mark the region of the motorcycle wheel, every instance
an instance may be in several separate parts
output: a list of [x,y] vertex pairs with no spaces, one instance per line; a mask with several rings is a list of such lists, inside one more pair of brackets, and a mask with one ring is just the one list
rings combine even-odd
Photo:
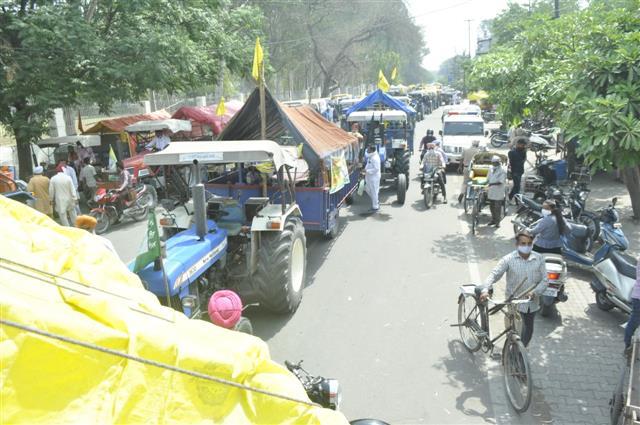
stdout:
[[492,137],[490,140],[490,144],[494,147],[496,148],[500,148],[503,144],[503,143],[499,141],[496,137]]
[[423,197],[426,209],[430,209],[432,203],[433,197],[432,193],[433,189],[431,188],[427,189],[426,188],[423,192]]
[[136,221],[141,221],[145,219],[146,219],[147,216],[149,211],[149,206],[146,206],[140,210],[140,212],[131,215],[132,219]]
[[542,305],[540,311],[541,316],[546,317],[552,316],[555,312],[555,304],[552,304],[548,305]]
[[105,233],[108,229],[110,225],[110,219],[105,211],[93,211],[89,214],[97,220],[97,223],[95,229],[95,233],[99,235]]

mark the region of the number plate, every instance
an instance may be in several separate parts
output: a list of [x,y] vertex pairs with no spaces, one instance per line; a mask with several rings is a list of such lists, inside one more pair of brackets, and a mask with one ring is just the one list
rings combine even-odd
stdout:
[[544,291],[543,295],[547,296],[556,297],[558,292],[558,289],[552,288],[548,288]]

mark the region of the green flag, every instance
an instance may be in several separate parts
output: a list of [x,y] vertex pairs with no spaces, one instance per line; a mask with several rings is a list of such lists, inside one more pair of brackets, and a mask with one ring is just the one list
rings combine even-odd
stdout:
[[147,250],[139,254],[136,258],[134,268],[134,273],[138,272],[152,262],[156,260],[161,254],[160,242],[155,213],[153,211],[149,211],[148,216],[147,241]]

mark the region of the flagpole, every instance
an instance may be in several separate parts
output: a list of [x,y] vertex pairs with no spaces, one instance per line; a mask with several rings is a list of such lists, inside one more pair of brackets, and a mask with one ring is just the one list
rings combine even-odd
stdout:
[[259,84],[260,106],[261,130],[261,139],[265,141],[267,137],[266,134],[266,112],[265,97],[264,74],[264,68],[263,63],[259,63],[260,73]]

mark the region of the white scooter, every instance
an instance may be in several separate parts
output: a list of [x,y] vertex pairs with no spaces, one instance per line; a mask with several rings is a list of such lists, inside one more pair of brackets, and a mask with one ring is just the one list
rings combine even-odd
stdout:
[[599,308],[606,311],[616,307],[629,314],[631,313],[631,293],[636,280],[637,272],[637,259],[612,248],[602,261],[594,264],[593,269],[595,276],[591,283],[591,287],[596,293],[596,301]]

